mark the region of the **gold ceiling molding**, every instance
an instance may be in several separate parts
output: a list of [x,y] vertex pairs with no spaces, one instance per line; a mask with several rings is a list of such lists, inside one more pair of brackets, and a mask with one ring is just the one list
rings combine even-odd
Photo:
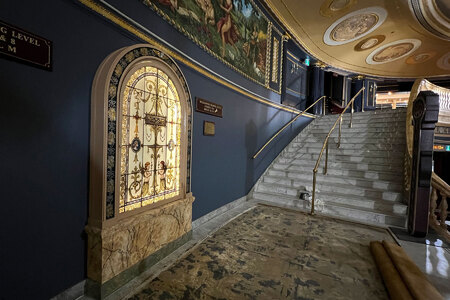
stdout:
[[437,62],[437,66],[442,69],[445,70],[450,70],[450,52],[448,52],[440,58],[439,59]]
[[[264,0],[268,8],[287,29],[290,34],[311,56],[332,67],[350,73],[364,74],[370,76],[390,78],[398,78],[441,77],[450,75],[450,63],[445,55],[449,50],[448,42],[435,36],[420,25],[413,15],[409,7],[410,0],[384,0],[356,1],[350,7],[337,11],[331,15],[324,12],[324,7],[329,7],[333,1],[329,0],[310,1],[306,0]],[[389,63],[380,63],[384,60],[388,62],[387,58],[381,59],[375,64],[370,64],[366,61],[368,54],[366,50],[373,51],[393,42],[407,40],[421,40],[420,48],[416,48],[417,43],[413,43],[412,50],[404,52],[405,55],[396,55],[397,59],[389,59]],[[388,12],[385,20],[375,29],[373,23],[376,18],[369,15],[366,19],[359,12],[378,6]],[[428,55],[418,56],[415,63],[411,63],[413,58],[406,62],[408,57],[424,53],[433,53],[437,52],[434,56]],[[341,44],[336,44],[340,32],[335,27],[341,23],[342,29],[342,39]],[[328,36],[329,40],[333,41],[336,45],[327,45],[323,38]],[[384,40],[371,40],[369,39],[376,36],[385,36]],[[339,7],[343,7],[347,4],[346,0],[339,0]],[[334,30],[335,41],[329,36]],[[420,63],[421,59],[428,59],[426,63]],[[358,24],[358,18],[363,21]],[[404,45],[405,49],[412,47]],[[348,17],[359,16],[352,19]],[[438,67],[438,61],[441,57],[440,63]],[[347,19],[347,24],[342,22]],[[345,28],[350,29],[347,33]]]
[[342,13],[346,11],[355,4],[357,3],[357,0],[327,0],[321,5],[320,10],[320,12],[322,16],[328,17],[332,17],[338,13]]
[[367,57],[366,62],[369,64],[382,64],[400,59],[410,54],[420,47],[422,42],[417,39],[405,39],[389,43],[376,49]]
[[[214,81],[251,99],[272,107],[289,112],[297,114],[302,112],[299,110],[285,105],[279,104],[258,96],[236,85],[232,84],[226,80],[210,72],[201,66],[175,51],[165,46],[137,27],[128,21],[121,17],[120,17],[107,8],[101,5],[94,0],[78,0],[79,2],[118,26],[146,42],[157,47],[162,51],[166,53],[174,59],[177,60],[201,74]],[[304,113],[303,116],[310,118],[315,118],[315,115]]]
[[415,54],[407,58],[405,62],[408,64],[417,64],[425,62],[436,56],[437,52],[435,51],[430,51],[426,52],[422,52],[417,54]]
[[332,23],[324,33],[323,40],[327,45],[334,46],[346,44],[359,39],[371,33],[383,24],[387,16],[387,11],[381,7],[369,7],[349,13]]
[[376,35],[367,38],[359,42],[354,48],[355,51],[363,51],[371,49],[378,45],[384,41],[386,37],[383,35]]

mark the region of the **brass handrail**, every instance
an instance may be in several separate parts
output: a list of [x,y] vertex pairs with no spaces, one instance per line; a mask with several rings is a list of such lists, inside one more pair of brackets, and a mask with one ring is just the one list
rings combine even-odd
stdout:
[[[324,95],[319,98],[312,104],[310,106],[300,113],[284,126],[275,134],[261,147],[259,151],[255,153],[255,155],[251,158],[255,159],[267,146],[272,140],[276,137],[285,129],[291,124],[295,121],[301,116],[308,110],[312,107],[319,101],[323,98],[327,97]],[[325,113],[325,100],[323,103],[323,116]]]
[[353,98],[349,101],[344,109],[337,119],[336,121],[330,130],[325,140],[317,161],[313,170],[313,186],[312,197],[311,210],[311,214],[314,214],[315,194],[316,181],[316,177],[319,165],[325,149],[326,149],[326,158],[324,170],[324,174],[327,174],[328,156],[328,140],[331,134],[335,128],[339,120],[339,135],[338,139],[337,148],[340,148],[341,132],[342,119],[343,115],[351,104],[351,114],[349,128],[353,127],[352,126],[352,120],[354,109],[354,101],[359,94],[366,88],[362,87]]

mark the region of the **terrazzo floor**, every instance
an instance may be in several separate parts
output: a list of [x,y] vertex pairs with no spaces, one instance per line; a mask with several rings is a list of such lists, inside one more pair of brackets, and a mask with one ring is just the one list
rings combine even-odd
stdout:
[[288,299],[389,299],[368,247],[370,240],[393,239],[386,230],[377,228],[319,216],[311,216],[302,212],[271,206],[258,205],[241,214],[196,245],[191,245],[180,259],[169,266],[169,261],[166,269],[134,290],[132,294],[127,295],[124,299]]

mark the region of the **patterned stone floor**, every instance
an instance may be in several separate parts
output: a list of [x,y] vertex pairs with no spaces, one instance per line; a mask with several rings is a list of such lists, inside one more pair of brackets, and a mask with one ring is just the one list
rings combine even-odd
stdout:
[[389,299],[373,260],[368,247],[370,240],[392,239],[387,231],[367,226],[317,216],[313,217],[300,212],[269,206],[258,206],[234,219],[190,251],[180,260],[149,283],[139,292],[128,299],[358,299]]

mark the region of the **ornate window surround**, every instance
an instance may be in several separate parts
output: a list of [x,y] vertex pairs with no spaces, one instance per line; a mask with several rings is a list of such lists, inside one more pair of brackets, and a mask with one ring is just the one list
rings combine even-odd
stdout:
[[[191,126],[192,122],[192,107],[190,93],[184,76],[176,63],[162,51],[155,47],[145,44],[140,44],[120,49],[109,55],[102,63],[98,69],[93,82],[91,99],[90,175],[89,224],[98,228],[104,228],[114,225],[120,220],[186,197],[190,195]],[[121,135],[121,105],[125,85],[134,72],[144,66],[149,66],[159,68],[171,78],[179,95],[182,115],[181,134],[180,181],[180,194],[173,198],[164,200],[130,211],[119,214],[120,168],[120,151],[118,146]]]

